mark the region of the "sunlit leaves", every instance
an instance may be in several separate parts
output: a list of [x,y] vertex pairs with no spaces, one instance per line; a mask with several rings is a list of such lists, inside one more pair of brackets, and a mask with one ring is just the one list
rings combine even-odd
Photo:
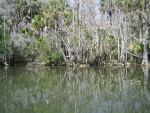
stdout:
[[66,24],[70,24],[72,22],[73,14],[71,10],[65,10],[63,14],[64,15],[65,23]]
[[91,44],[91,49],[94,51],[98,50],[97,49],[95,44]]
[[33,19],[32,20],[32,30],[35,31],[35,30],[40,28],[44,26],[45,24],[45,22],[42,16],[43,15],[35,15]]
[[142,48],[142,44],[143,43],[139,42],[134,43],[136,42],[130,42],[128,48],[129,46],[129,50],[133,52],[134,54],[138,54],[137,53],[141,52],[143,47]]
[[105,41],[109,43],[109,42],[113,42],[114,40],[114,36],[110,35],[106,35],[105,37]]
[[48,5],[46,3],[47,7],[46,5],[44,10],[43,14],[44,12],[44,17],[47,21],[48,26],[52,27],[50,28],[54,28],[56,27],[56,23],[57,23],[57,27],[59,27],[60,23],[62,26],[62,24],[66,24],[67,25],[71,23],[72,21],[72,19],[73,15],[71,10],[66,0],[53,0],[51,1],[50,1]]

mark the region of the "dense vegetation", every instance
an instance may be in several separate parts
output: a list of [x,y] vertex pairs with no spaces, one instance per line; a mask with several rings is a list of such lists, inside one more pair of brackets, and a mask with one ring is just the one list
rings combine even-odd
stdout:
[[149,37],[150,35],[149,31],[150,23],[150,0],[100,0],[98,3],[98,0],[42,0],[2,0],[0,3],[0,61],[2,65],[5,61],[6,62],[12,65],[17,64],[24,64],[28,62],[39,61],[45,61],[51,64],[64,64],[71,65],[84,63],[97,65],[103,62],[137,62],[143,64],[148,64],[148,58],[150,47]]

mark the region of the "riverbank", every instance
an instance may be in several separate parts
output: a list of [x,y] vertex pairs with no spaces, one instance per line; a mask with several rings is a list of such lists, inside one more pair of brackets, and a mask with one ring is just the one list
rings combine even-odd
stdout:
[[67,64],[63,62],[61,63],[48,63],[44,61],[40,61],[42,62],[29,62],[25,65],[30,67],[31,66],[53,66],[57,67],[58,66],[69,67],[73,67],[86,68],[94,66],[110,66],[125,67],[140,66],[150,66],[150,64],[145,65],[141,65],[137,63],[132,63],[128,62],[124,63],[114,62],[107,62],[99,63],[98,65],[90,64],[79,63],[77,64]]
[[118,62],[99,62],[99,63],[95,65],[94,63],[88,64],[82,63],[74,64],[76,63],[71,64],[67,64],[63,62],[59,63],[52,63],[44,61],[36,61],[32,62],[26,62],[25,64],[25,62],[17,64],[11,64],[7,63],[7,65],[6,65],[6,61],[5,63],[2,63],[1,61],[0,66],[28,66],[28,67],[39,66],[53,66],[57,67],[58,66],[68,67],[72,67],[87,68],[93,66],[106,66],[110,67],[108,66],[112,67],[110,66],[122,67],[126,67],[139,66],[150,67],[150,63],[146,64],[142,64],[130,62],[126,62],[122,63]]

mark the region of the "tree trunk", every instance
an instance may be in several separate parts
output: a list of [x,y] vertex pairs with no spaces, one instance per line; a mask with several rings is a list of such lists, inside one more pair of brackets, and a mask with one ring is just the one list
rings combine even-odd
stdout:
[[143,56],[142,65],[147,65],[148,63],[148,47],[147,49],[148,43],[148,14],[145,12],[149,11],[149,5],[148,7],[149,2],[148,4],[146,0],[145,2],[142,6],[142,17],[143,31],[143,46],[144,46],[143,50],[144,48],[143,52]]
[[147,45],[148,38],[147,34],[148,30],[146,30],[144,34],[147,36],[144,36],[143,43],[144,47],[143,56],[142,64],[147,64],[148,62],[148,58]]
[[78,45],[80,49],[80,45],[81,35],[81,27],[80,22],[81,24],[80,20],[81,22],[81,0],[78,0]]
[[119,35],[118,37],[118,49],[117,47],[118,51],[118,63],[120,60],[120,46]]
[[145,23],[145,19],[143,19],[143,46],[144,46],[143,50],[144,48],[143,52],[143,56],[142,65],[144,65],[148,64],[148,47],[147,49],[148,43],[148,27],[146,21]]
[[120,26],[120,30],[121,42],[121,52],[120,61],[123,62],[125,61],[125,42],[123,32],[121,28],[121,24]]
[[142,66],[142,68],[144,75],[144,85],[143,83],[144,87],[144,92],[146,99],[147,97],[148,103],[150,100],[149,96],[150,94],[148,90],[149,88],[148,89],[148,84],[149,80],[148,82],[149,78],[149,74],[148,70],[149,72],[148,68],[143,68]]

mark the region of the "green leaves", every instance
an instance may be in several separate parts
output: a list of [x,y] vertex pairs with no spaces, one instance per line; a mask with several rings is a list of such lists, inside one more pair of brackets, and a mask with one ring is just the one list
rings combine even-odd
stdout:
[[105,38],[106,43],[114,43],[114,36],[110,35],[106,35]]
[[94,37],[93,36],[88,30],[84,30],[85,36],[87,39],[93,40]]
[[93,51],[96,51],[97,49],[96,45],[95,44],[91,44],[90,46]]
[[73,14],[71,10],[64,10],[63,15],[65,20],[65,24],[68,24],[72,22]]
[[27,35],[27,36],[31,34],[33,32],[28,28],[23,28],[22,31],[23,34]]
[[68,25],[70,25],[71,21],[72,23],[73,14],[71,8],[69,6],[67,1],[65,0],[51,0],[48,5],[46,3],[46,5],[43,12],[44,16],[45,20],[46,19],[48,26],[49,26],[54,29],[55,29],[56,25],[57,22],[57,27],[59,27],[59,25],[65,25],[63,24]]
[[35,31],[35,30],[41,28],[39,27],[43,27],[45,24],[45,22],[42,15],[35,15],[33,19],[32,20],[32,30]]
[[132,51],[134,51],[132,52],[136,54],[140,52],[141,52],[143,47],[142,48],[142,43],[140,42],[130,42],[128,46],[129,50]]
[[78,40],[79,39],[75,36],[74,35],[71,39],[71,44],[75,45],[76,43],[77,45]]
[[139,0],[139,1],[141,5],[145,3],[145,0]]
[[53,53],[52,51],[50,58],[51,56],[51,61],[54,62],[58,62],[60,57],[62,57],[58,50],[54,49],[53,48]]
[[145,2],[145,0],[117,0],[116,3],[118,5],[122,7],[123,7],[125,13],[129,12],[134,11],[138,8],[141,8],[141,4],[142,6]]

